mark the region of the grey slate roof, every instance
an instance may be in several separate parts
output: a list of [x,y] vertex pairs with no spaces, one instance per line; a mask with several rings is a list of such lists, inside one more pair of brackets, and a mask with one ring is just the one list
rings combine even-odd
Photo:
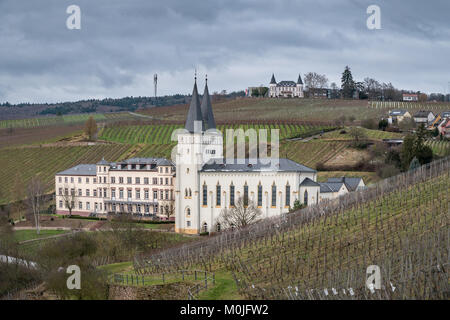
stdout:
[[301,80],[301,76],[300,73],[298,79],[297,84],[302,84],[303,86],[302,78]]
[[203,96],[202,100],[201,107],[202,118],[204,123],[205,129],[206,130],[213,128],[216,128],[216,124],[214,118],[211,102],[207,83],[207,79],[206,82]]
[[316,187],[320,186],[319,183],[318,183],[307,177],[307,178],[304,179],[300,184],[300,186],[305,187]]
[[215,171],[224,172],[245,172],[274,171],[297,172],[316,172],[316,170],[305,166],[288,159],[282,158],[279,159],[279,165],[274,168],[269,164],[265,164],[261,163],[258,158],[258,162],[252,165],[248,158],[246,159],[238,159],[243,162],[242,164],[238,163],[236,158],[233,164],[226,164],[223,158],[223,165],[220,161],[221,159],[212,160],[203,166],[201,172],[211,172]]
[[323,183],[319,183],[320,187],[320,192],[322,193],[326,193],[337,192],[341,189],[344,184],[343,182],[327,182]]
[[418,112],[414,115],[414,117],[421,118],[428,118],[428,116],[430,113],[433,114],[431,111],[422,110]]
[[194,126],[196,121],[200,121],[202,127],[200,128],[203,132],[205,130],[204,125],[202,117],[202,111],[201,113],[200,103],[198,95],[197,84],[195,79],[195,81],[192,96],[185,125],[185,128],[191,133],[195,132],[194,131]]
[[334,183],[341,182],[345,183],[348,190],[351,191],[355,191],[357,188],[362,179],[363,178],[354,177],[356,178],[342,177],[339,177],[335,178],[329,178],[327,181],[327,183]]
[[97,161],[97,165],[109,165],[110,163],[103,158],[101,158],[103,159],[98,162]]
[[277,86],[284,87],[295,87],[296,85],[297,84],[293,81],[282,81],[278,83]]
[[95,176],[96,174],[96,164],[79,164],[79,165],[57,173],[56,175],[78,175],[91,176]]
[[403,116],[407,111],[408,110],[404,110],[396,109],[398,110],[393,110],[389,112],[389,115],[394,116]]
[[272,74],[272,78],[271,79],[270,84],[276,84],[276,80],[275,79],[274,74]]

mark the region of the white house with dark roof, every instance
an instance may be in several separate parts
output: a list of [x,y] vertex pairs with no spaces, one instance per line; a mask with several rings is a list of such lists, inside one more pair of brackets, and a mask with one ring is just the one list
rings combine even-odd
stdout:
[[412,118],[411,114],[406,110],[398,109],[394,110],[389,111],[388,123],[391,124],[399,123],[403,121],[406,118]]
[[432,122],[435,118],[435,115],[430,111],[422,110],[414,114],[414,120],[415,122],[420,124],[422,123],[426,125],[427,125]]
[[295,97],[302,98],[304,97],[303,82],[299,73],[297,82],[293,81],[281,81],[277,83],[273,73],[269,86],[269,97],[284,97],[282,98]]

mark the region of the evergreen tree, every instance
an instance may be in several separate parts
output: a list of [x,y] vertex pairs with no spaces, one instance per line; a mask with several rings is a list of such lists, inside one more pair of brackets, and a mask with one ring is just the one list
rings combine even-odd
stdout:
[[341,83],[342,93],[344,98],[351,98],[353,97],[353,93],[356,87],[352,74],[349,67],[347,65],[341,77]]

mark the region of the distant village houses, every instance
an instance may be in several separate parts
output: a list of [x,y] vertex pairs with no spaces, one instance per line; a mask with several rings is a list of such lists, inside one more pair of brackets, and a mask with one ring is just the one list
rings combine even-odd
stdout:
[[408,102],[417,102],[419,98],[418,94],[415,94],[403,93],[403,101]]

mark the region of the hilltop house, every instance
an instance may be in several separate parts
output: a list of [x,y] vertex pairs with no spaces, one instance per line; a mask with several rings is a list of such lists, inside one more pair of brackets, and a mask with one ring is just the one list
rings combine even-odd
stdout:
[[395,110],[389,111],[388,123],[391,124],[399,123],[401,122],[406,118],[411,118],[411,114],[408,111],[399,109],[397,110]]
[[297,82],[293,81],[281,81],[277,83],[273,73],[269,86],[269,97],[283,97],[285,98],[289,97],[293,97],[304,98],[303,83],[300,73]]
[[430,123],[435,119],[433,112],[429,111],[422,110],[414,114],[414,121],[419,124],[423,123],[426,126]]
[[411,102],[415,102],[418,101],[418,94],[413,94],[403,93],[403,101]]

